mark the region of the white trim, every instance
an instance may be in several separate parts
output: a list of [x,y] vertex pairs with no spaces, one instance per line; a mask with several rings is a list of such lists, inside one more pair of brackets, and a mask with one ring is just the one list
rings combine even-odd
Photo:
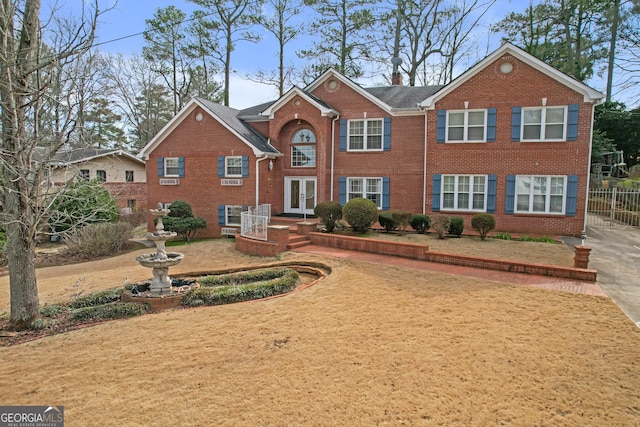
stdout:
[[[224,156],[224,176],[228,178],[241,178],[243,177],[242,164],[242,156]],[[230,160],[231,159],[239,159],[240,161],[240,173],[238,174],[229,174],[228,171],[228,160]]]
[[[179,174],[180,164],[179,157],[167,157],[163,158],[163,177],[171,178],[174,177],[178,177],[181,175]],[[176,166],[174,167],[179,171],[175,174],[167,174],[167,161],[170,160],[176,160],[177,162]]]
[[[384,151],[384,137],[385,133],[384,118],[368,118],[361,119],[353,118],[347,120],[347,129],[346,133],[347,143],[347,152],[377,152]],[[380,148],[368,148],[368,138],[369,136],[367,132],[369,122],[375,122],[381,122],[380,144]],[[363,122],[363,149],[355,149],[351,148],[351,125],[355,122]]]
[[313,208],[310,209],[306,209],[306,201],[309,197],[305,195],[305,199],[299,198],[300,208],[291,208],[291,203],[292,199],[291,195],[290,186],[291,181],[297,180],[300,181],[300,185],[301,191],[308,181],[314,181],[314,193],[313,197],[314,203],[314,208],[317,203],[317,193],[318,187],[317,182],[318,180],[316,176],[290,176],[288,177],[284,177],[284,203],[285,201],[284,209],[285,213],[308,214],[313,214]]
[[[225,226],[241,226],[241,218],[243,210],[242,211],[243,206],[241,205],[225,205]],[[240,215],[238,215],[240,221],[237,223],[230,223],[229,220],[229,210],[232,208],[239,208],[240,212]]]
[[[376,205],[379,210],[383,209],[382,208],[384,193],[384,181],[383,177],[379,176],[375,177],[346,177],[346,202],[350,201],[351,186],[350,185],[352,180],[358,180],[362,181],[362,193],[359,197],[363,198],[368,199],[367,194],[379,194],[379,204]],[[367,180],[378,180],[380,184],[380,189],[379,193],[369,193],[367,190]]]
[[273,119],[277,110],[278,110],[285,105],[295,97],[299,96],[318,109],[323,117],[334,117],[338,115],[338,112],[320,103],[316,100],[308,95],[307,93],[296,86],[295,86],[286,93],[266,109],[260,113],[261,115],[268,116],[269,119]]
[[[567,139],[568,106],[559,105],[557,106],[539,106],[521,107],[520,139],[521,142],[562,142],[567,141]],[[549,109],[563,109],[563,134],[561,138],[545,138],[545,132],[547,123],[546,118],[546,114]],[[525,111],[530,110],[541,110],[540,134],[540,138],[525,139],[524,135],[525,119]],[[561,123],[552,123],[557,125]]]
[[[445,143],[487,143],[487,131],[488,109],[464,109],[462,110],[447,110],[445,130]],[[468,117],[471,112],[484,112],[483,129],[483,139],[473,140],[468,139],[469,123]],[[455,126],[456,128],[462,127],[463,131],[463,138],[459,140],[449,140],[450,117],[450,113],[457,114],[463,113],[464,117],[463,126]],[[479,128],[479,125],[474,125],[473,128]]]
[[553,79],[575,91],[583,95],[583,102],[597,103],[603,98],[603,94],[576,80],[545,63],[532,55],[517,47],[510,43],[504,43],[504,44],[466,71],[460,76],[437,92],[420,103],[420,107],[428,109],[435,109],[436,102],[444,97],[486,68],[503,55],[509,54]]
[[[567,175],[529,175],[523,174],[515,176],[514,197],[514,214],[521,214],[546,215],[556,215],[561,216],[565,215],[567,199],[567,190],[568,182]],[[543,212],[533,210],[533,196],[535,196],[534,192],[533,179],[537,178],[547,178],[545,197],[545,211]],[[550,202],[551,194],[551,178],[563,178],[562,207],[561,212],[554,212],[550,211],[551,204]],[[531,178],[529,194],[529,203],[528,210],[518,210],[518,179],[524,177]],[[559,194],[554,194],[555,196],[559,196]]]

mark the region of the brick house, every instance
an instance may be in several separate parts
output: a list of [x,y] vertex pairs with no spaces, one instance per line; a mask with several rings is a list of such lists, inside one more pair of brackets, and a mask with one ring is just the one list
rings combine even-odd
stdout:
[[248,206],[270,203],[273,214],[311,214],[316,203],[336,199],[343,204],[356,196],[372,199],[380,210],[399,209],[416,213],[444,213],[463,217],[468,230],[471,217],[479,211],[495,214],[498,230],[527,233],[579,235],[583,231],[591,145],[593,109],[603,95],[548,65],[507,42],[448,85],[423,87],[390,86],[365,89],[331,68],[304,89],[294,87],[276,101],[237,111],[202,99],[192,99],[139,154],[147,163],[147,184],[149,205],[181,199],[190,203],[196,215],[204,217],[208,224],[205,236],[220,236],[222,230],[239,226],[240,212]]
[[48,160],[50,169],[49,182],[53,189],[80,176],[86,179],[98,179],[111,195],[120,209],[130,208],[131,210],[146,209],[147,205],[146,201],[147,196],[145,162],[139,158],[123,150],[117,149],[106,149],[86,148],[58,152]]

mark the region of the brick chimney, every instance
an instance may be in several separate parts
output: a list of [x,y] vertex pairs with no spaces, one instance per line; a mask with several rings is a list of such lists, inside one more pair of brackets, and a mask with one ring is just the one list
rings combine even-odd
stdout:
[[393,72],[392,75],[391,84],[394,86],[402,86],[402,74],[399,72]]

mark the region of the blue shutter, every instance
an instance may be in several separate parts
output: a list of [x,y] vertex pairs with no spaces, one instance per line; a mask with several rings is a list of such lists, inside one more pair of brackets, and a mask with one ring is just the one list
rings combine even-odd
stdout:
[[567,181],[567,195],[565,212],[566,216],[576,216],[577,206],[578,179],[578,175],[569,175]]
[[384,151],[390,151],[391,147],[391,117],[385,117],[384,119],[383,132],[383,147]]
[[157,173],[160,177],[164,176],[164,158],[159,156],[157,166],[158,164],[158,173]]
[[488,174],[487,201],[487,206],[486,211],[490,213],[495,213],[496,209],[496,204],[497,182],[497,178],[496,174]]
[[579,104],[572,104],[568,106],[567,134],[567,140],[576,140],[578,135],[578,128],[579,108]]
[[390,178],[388,177],[383,177],[382,186],[382,210],[389,210],[390,208]]
[[511,140],[515,142],[520,142],[521,126],[521,107],[512,107],[512,113],[511,136]]
[[244,177],[248,177],[249,175],[249,156],[242,156],[242,176]]
[[346,177],[339,177],[339,202],[343,207],[346,203],[347,199],[346,180]]
[[218,160],[217,162],[218,166],[217,167],[217,171],[218,177],[222,178],[223,177],[225,176],[225,157],[223,156],[218,156]]
[[487,111],[487,142],[496,142],[496,121],[497,112],[496,108],[489,108]]
[[515,187],[516,175],[508,175],[507,178],[506,192],[505,209],[505,213],[510,214],[514,214]]
[[224,226],[225,224],[225,205],[218,205],[218,221],[219,225]]
[[347,151],[347,121],[346,119],[342,119],[340,120],[339,131],[339,151]]
[[185,162],[184,157],[179,157],[178,160],[178,173],[179,177],[184,177],[185,175]]
[[444,143],[446,138],[446,117],[447,113],[446,110],[437,110],[437,122],[436,143]]
[[432,174],[432,212],[439,212],[440,210],[441,183],[441,174]]

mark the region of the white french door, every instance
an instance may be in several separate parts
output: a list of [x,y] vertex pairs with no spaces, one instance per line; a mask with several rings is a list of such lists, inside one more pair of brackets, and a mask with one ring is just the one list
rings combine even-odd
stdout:
[[317,181],[316,177],[285,177],[285,213],[302,214],[313,215],[313,210],[316,204],[316,185]]

